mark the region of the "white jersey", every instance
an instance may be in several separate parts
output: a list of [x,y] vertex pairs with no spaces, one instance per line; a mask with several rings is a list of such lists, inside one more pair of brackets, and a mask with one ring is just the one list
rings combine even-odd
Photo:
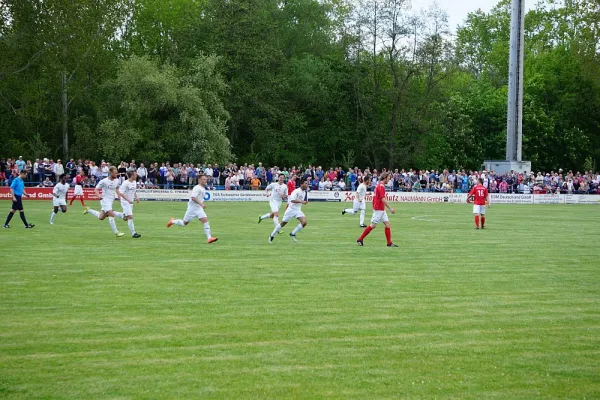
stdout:
[[270,194],[271,199],[279,202],[283,201],[283,197],[287,196],[287,185],[285,184],[281,184],[277,183],[271,183],[271,184],[267,186],[266,191],[271,191],[271,196]]
[[102,200],[109,200],[114,201],[115,199],[116,193],[119,183],[118,179],[111,180],[108,178],[104,178],[97,184],[96,188],[102,189]]
[[359,202],[363,202],[365,199],[367,192],[367,188],[365,184],[363,183],[362,183],[358,186],[357,191],[357,199]]
[[120,193],[126,198],[122,200],[134,202],[135,198],[135,194],[137,189],[137,184],[134,180],[133,182],[126,180],[120,185],[119,189]]
[[293,200],[299,201],[303,201],[307,200],[307,193],[303,190],[300,188],[296,188],[289,197],[289,208],[296,211],[300,211],[302,206],[302,203],[292,203]]
[[67,184],[63,184],[59,182],[53,189],[53,195],[57,198],[61,199],[65,199],[69,189],[69,185]]
[[193,189],[190,198],[188,205],[188,207],[193,208],[201,208],[201,206],[192,200],[192,198],[196,198],[200,203],[204,203],[204,199],[206,191],[206,189],[200,185],[196,185]]

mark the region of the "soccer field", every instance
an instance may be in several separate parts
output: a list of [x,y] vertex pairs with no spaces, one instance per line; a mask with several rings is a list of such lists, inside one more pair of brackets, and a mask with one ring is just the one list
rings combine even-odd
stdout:
[[[600,398],[600,206],[494,206],[489,210],[486,231],[475,231],[469,204],[401,204],[391,219],[393,239],[401,248],[386,248],[383,227],[378,227],[359,248],[355,241],[359,235],[358,216],[341,216],[341,203],[310,203],[303,208],[309,222],[294,244],[288,234],[296,223],[286,226],[271,246],[267,242],[273,221],[256,222],[257,215],[268,211],[267,203],[208,203],[206,208],[217,243],[208,245],[199,221],[184,227],[164,227],[170,217],[183,217],[187,204],[147,202],[136,205],[136,227],[142,238],[132,239],[123,220],[116,223],[127,236],[116,239],[106,221],[99,222],[76,204],[49,226],[50,202],[25,202],[27,217],[37,227],[27,231],[16,216],[8,229],[0,231],[0,397],[5,398],[352,398]],[[2,219],[11,204],[2,200]]]

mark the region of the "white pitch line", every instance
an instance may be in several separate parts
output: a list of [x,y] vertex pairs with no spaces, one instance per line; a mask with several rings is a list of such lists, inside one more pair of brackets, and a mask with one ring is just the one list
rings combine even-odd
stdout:
[[438,223],[442,221],[431,219],[425,218],[429,216],[427,215],[423,215],[425,216],[414,216],[410,218],[413,220],[420,221]]

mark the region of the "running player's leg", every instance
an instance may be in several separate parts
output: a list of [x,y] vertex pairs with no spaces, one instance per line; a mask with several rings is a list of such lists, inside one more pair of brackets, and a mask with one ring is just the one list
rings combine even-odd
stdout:
[[195,218],[198,218],[196,211],[189,206],[188,207],[188,208],[183,218],[184,219],[174,219],[172,218],[167,225],[167,227],[174,225],[182,226],[186,226],[189,222]]
[[290,234],[291,237],[296,241],[295,237],[298,232],[304,228],[307,224],[307,220],[303,213],[299,212],[296,217],[298,219],[299,223],[293,230]]
[[385,212],[383,211],[379,211],[375,210],[374,212],[373,210],[373,215],[371,220],[371,224],[365,228],[365,229],[361,235],[358,239],[357,241],[361,246],[365,237],[369,235],[372,230],[375,229],[377,224],[381,222],[382,222],[383,216]]
[[481,225],[481,229],[483,229],[485,228],[485,224],[486,218],[485,219],[486,211],[486,206],[484,205],[482,206],[480,206],[480,215]]
[[357,199],[354,199],[353,204],[353,208],[349,209],[351,208],[344,209],[342,212],[342,215],[347,214],[355,215],[359,207],[359,203]]
[[200,221],[203,225],[204,231],[207,238],[207,242],[210,244],[215,242],[219,239],[217,237],[213,237],[211,232],[211,228],[207,217],[204,211],[205,210],[200,209],[199,211],[198,209],[199,219]]
[[276,225],[274,230],[273,231],[270,236],[271,240],[270,239],[271,242],[274,237],[281,229],[283,227],[292,219],[296,217],[296,213],[290,208],[288,208],[284,214],[284,215],[281,222]]
[[364,227],[365,211],[365,205],[364,200],[360,205],[359,207],[360,211],[360,216],[359,223],[361,227]]
[[55,224],[54,223],[55,218],[58,213],[59,207],[56,205],[55,205],[51,214],[49,223],[51,224]]

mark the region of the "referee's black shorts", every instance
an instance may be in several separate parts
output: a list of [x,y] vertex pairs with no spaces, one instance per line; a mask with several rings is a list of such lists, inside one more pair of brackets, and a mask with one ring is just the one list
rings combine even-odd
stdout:
[[12,206],[11,208],[12,210],[23,211],[22,198],[22,196],[15,195],[16,201],[14,201],[12,202]]

